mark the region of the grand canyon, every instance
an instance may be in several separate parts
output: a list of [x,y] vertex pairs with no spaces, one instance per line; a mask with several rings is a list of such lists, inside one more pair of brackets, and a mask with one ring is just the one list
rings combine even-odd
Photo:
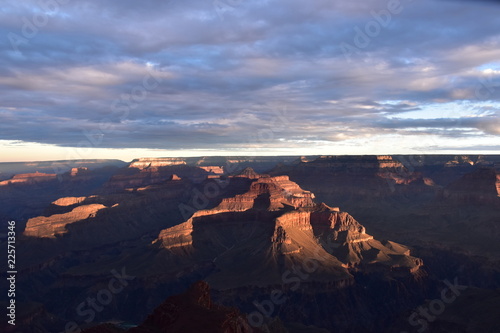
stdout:
[[500,333],[500,1],[480,0],[209,0],[1,0],[0,13],[0,238],[2,278],[0,282],[0,333]]
[[93,333],[118,332],[413,332],[499,332],[500,284],[499,214],[500,210],[500,155],[340,155],[322,156],[140,158],[128,163],[116,160],[94,160],[22,163],[0,163],[0,186],[2,230],[7,230],[6,221],[16,220],[17,242],[17,326],[4,326],[1,331],[20,333],[77,332]]

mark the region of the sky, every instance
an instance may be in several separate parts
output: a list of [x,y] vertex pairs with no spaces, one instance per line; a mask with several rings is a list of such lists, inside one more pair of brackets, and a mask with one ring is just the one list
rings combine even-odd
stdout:
[[410,154],[500,154],[500,1],[406,0],[342,1],[338,0],[119,0],[23,0],[3,0],[0,11],[0,162],[101,158],[117,158],[128,161],[138,157],[223,155]]

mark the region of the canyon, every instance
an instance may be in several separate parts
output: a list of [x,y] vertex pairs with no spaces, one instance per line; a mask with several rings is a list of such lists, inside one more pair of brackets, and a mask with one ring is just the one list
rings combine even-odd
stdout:
[[[471,289],[466,293],[479,305],[481,299],[474,295],[488,295],[494,305],[497,299],[493,291],[500,286],[498,235],[500,156],[387,155],[378,156],[207,157],[193,158],[140,158],[120,167],[110,165],[98,168],[76,166],[53,176],[42,176],[44,169],[29,170],[30,175],[11,176],[0,190],[0,195],[14,205],[0,213],[19,220],[18,247],[22,318],[23,332],[60,332],[66,322],[76,322],[80,328],[90,332],[155,332],[167,327],[174,332],[189,324],[186,318],[199,316],[201,322],[221,332],[231,326],[235,331],[330,332],[381,332],[413,330],[408,318],[414,309],[439,296],[444,280],[458,279]],[[87,323],[76,311],[80,303],[106,286],[113,272],[122,269],[135,278]],[[442,329],[453,322],[452,313],[468,306],[458,301],[433,326]],[[187,311],[170,324],[162,320],[178,307]],[[488,325],[495,325],[493,314],[488,314]]]

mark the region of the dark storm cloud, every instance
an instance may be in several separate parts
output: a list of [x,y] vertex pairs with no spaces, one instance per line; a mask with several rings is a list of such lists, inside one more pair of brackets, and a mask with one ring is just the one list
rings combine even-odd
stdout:
[[[101,147],[124,148],[176,148],[239,147],[251,144],[274,147],[302,140],[340,141],[388,133],[414,133],[461,137],[500,134],[496,104],[500,98],[500,18],[493,4],[458,1],[400,1],[397,12],[387,16],[390,1],[349,2],[318,0],[305,2],[296,0],[244,1],[222,12],[209,1],[194,0],[190,1],[61,1],[53,7],[56,0],[8,1],[0,10],[0,34],[3,38],[0,48],[0,139],[17,140],[75,146],[93,134]],[[432,119],[401,119],[399,115],[454,101],[489,101],[493,109],[490,113],[446,118],[439,113]],[[377,34],[363,37],[368,44],[359,46],[357,33],[376,21],[375,16],[382,20]],[[257,131],[272,131],[274,135],[266,141],[253,139]],[[347,54],[342,46],[351,45],[355,50]]]

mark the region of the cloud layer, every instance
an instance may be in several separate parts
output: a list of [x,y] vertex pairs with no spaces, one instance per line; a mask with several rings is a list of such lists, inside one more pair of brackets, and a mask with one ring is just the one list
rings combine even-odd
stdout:
[[37,1],[7,1],[0,10],[0,113],[0,140],[31,142],[67,147],[90,146],[102,148],[204,149],[236,150],[240,148],[299,149],[324,145],[348,145],[356,153],[356,147],[398,141],[408,152],[425,149],[437,152],[454,145],[458,152],[469,144],[476,150],[490,150],[500,144],[500,25],[499,6],[494,2],[419,0],[349,2],[326,0],[301,1],[297,0],[133,1],[99,1],[41,0]]

